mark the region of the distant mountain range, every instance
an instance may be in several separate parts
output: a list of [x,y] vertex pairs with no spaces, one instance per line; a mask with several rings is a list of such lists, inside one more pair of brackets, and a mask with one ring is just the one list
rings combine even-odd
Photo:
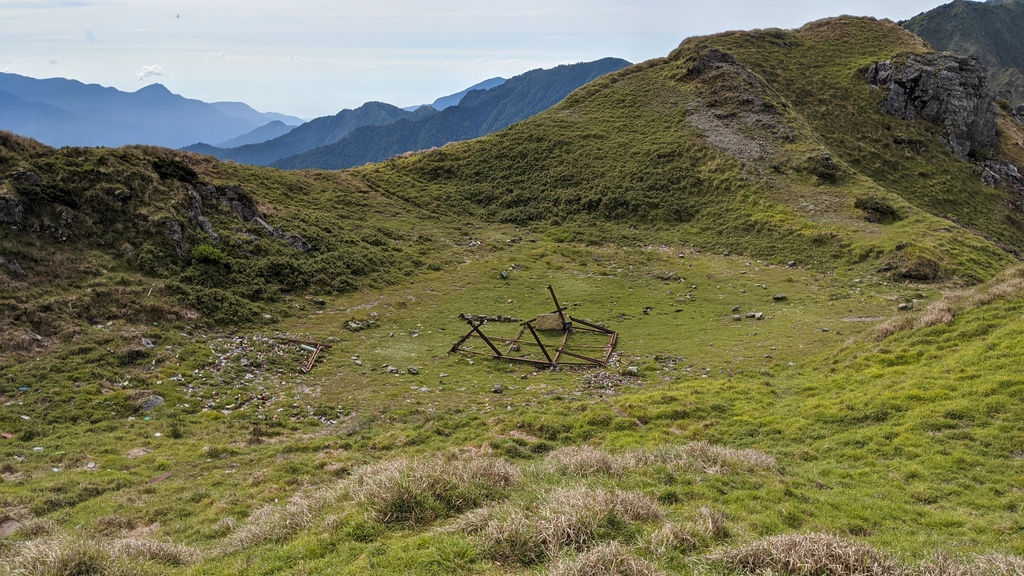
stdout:
[[436,99],[433,104],[403,109],[385,103],[371,102],[353,110],[344,110],[333,116],[314,119],[277,138],[263,142],[229,149],[202,144],[191,145],[184,149],[244,163],[289,168],[310,168],[339,169],[382,160],[401,153],[425,149],[451,142],[475,138],[499,130],[551,107],[577,88],[598,77],[630,65],[624,59],[606,58],[593,62],[559,66],[548,70],[534,70],[510,79],[492,78],[457,93]]
[[[506,81],[506,78],[496,77],[481,82],[454,94],[438,98],[429,106],[439,111],[449,107],[457,105],[468,92],[475,90],[487,90],[500,85]],[[404,108],[403,109],[409,111],[414,111],[426,105],[418,105]]]
[[116,146],[139,143],[177,148],[197,141],[226,142],[275,121],[294,126],[303,123],[299,118],[272,113],[261,113],[242,103],[232,102],[207,103],[174,94],[160,84],[152,84],[134,92],[125,92],[112,88],[62,78],[38,79],[0,72],[0,128],[31,137],[51,146]]
[[990,88],[1002,97],[1007,97],[1015,106],[1024,103],[1024,10],[1024,0],[990,0],[986,2],[975,2],[958,0],[919,15],[903,23],[904,27],[927,41],[934,49],[962,55],[975,56],[987,67]]
[[369,102],[353,110],[346,109],[333,116],[319,117],[299,126],[280,136],[269,140],[237,147],[217,147],[202,143],[186,146],[185,150],[212,155],[224,160],[233,160],[241,163],[259,165],[268,165],[279,159],[339,141],[355,129],[364,126],[373,126],[389,124],[401,119],[419,119],[437,113],[432,107],[421,107],[414,111],[407,111],[389,104],[378,102]]

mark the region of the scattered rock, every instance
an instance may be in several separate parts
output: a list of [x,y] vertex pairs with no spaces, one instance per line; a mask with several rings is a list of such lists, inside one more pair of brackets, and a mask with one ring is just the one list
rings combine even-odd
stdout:
[[739,315],[733,315],[733,320],[736,321],[741,321],[742,319],[743,318]]
[[407,372],[411,375],[417,375],[419,374],[418,369],[412,366],[407,367]]
[[305,253],[311,250],[312,246],[300,235],[294,232],[284,232],[283,237],[284,241],[292,248],[301,252]]
[[795,267],[796,265],[796,261],[791,260],[786,263],[786,267],[789,268]]
[[148,411],[162,405],[166,403],[163,397],[154,394],[144,399],[139,407],[144,411]]
[[762,320],[763,318],[763,313],[759,312],[756,312],[754,315],[754,319],[757,320]]
[[782,301],[787,300],[787,295],[783,294],[777,294],[773,296],[773,300],[778,301]]
[[502,394],[503,390],[501,385],[496,383],[497,384],[494,384],[491,390],[491,393],[496,394]]
[[399,369],[395,367],[388,365],[383,366],[385,372],[391,374],[397,374],[399,371]]
[[233,213],[246,222],[250,222],[261,215],[253,199],[241,186],[233,185],[224,187],[216,187],[215,191],[218,201],[224,205]]
[[639,368],[636,366],[631,366],[627,367],[626,372],[628,375],[637,376],[639,375]]
[[202,197],[196,190],[192,189],[189,192],[189,204],[188,211],[193,220],[200,229],[215,243],[219,243],[220,239],[211,222],[203,215],[202,208]]
[[732,311],[734,312],[738,312],[741,310],[741,306],[739,305],[737,305],[733,307]]
[[8,269],[15,275],[23,278],[27,276],[27,274],[21,266],[15,261],[9,261],[0,256],[0,266]]
[[24,211],[22,202],[18,197],[9,195],[0,195],[0,225],[8,225],[17,228],[22,225]]
[[181,225],[176,221],[170,218],[166,218],[159,221],[164,231],[164,235],[171,241],[176,254],[180,257],[185,255],[187,247]]
[[903,64],[890,61],[876,63],[867,71],[867,80],[875,87],[888,89],[888,94],[881,104],[882,111],[908,121],[920,117],[945,129],[947,136],[946,144],[962,159],[967,160],[972,149],[995,149],[999,144],[996,125],[998,110],[994,96],[988,88],[985,68],[974,58],[935,53],[910,55]]
[[897,307],[898,310],[909,310],[913,309],[913,305],[910,303],[899,303]]
[[155,343],[151,340],[147,338],[143,338],[142,340],[142,344],[145,348],[150,349],[154,348],[155,347]]
[[505,270],[501,270],[500,275],[502,279],[508,279],[509,275],[507,271]]
[[12,535],[22,527],[21,523],[13,519],[8,519],[0,522],[0,538],[6,537]]
[[33,188],[39,186],[42,182],[42,178],[36,173],[32,171],[22,170],[11,173],[9,177],[16,185]]

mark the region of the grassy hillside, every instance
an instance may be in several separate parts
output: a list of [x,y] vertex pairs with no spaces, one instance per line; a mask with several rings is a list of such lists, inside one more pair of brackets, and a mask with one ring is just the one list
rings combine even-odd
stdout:
[[[630,68],[585,87],[548,112],[486,138],[347,172],[287,172],[219,162],[196,154],[151,148],[54,150],[6,133],[0,139],[0,503],[0,570],[16,574],[536,574],[1018,574],[1024,569],[1021,350],[1024,339],[1024,271],[1009,253],[1024,248],[1009,192],[980,185],[980,168],[947,151],[936,126],[883,116],[863,73],[872,62],[927,48],[892,23],[845,18],[813,23],[797,31],[759,31],[690,39],[668,57]],[[603,323],[620,334],[612,363],[600,370],[548,370],[448,352],[467,328],[460,313],[527,319],[550,310],[549,283],[575,317]],[[1019,129],[1003,116],[1003,147],[988,153],[1021,164]],[[298,369],[310,356],[294,339],[329,344],[309,374]],[[518,322],[490,321],[486,333],[514,335]]]
[[972,2],[958,0],[921,14],[903,23],[904,27],[926,40],[937,50],[978,57],[989,70],[990,86],[999,93],[1007,92],[1013,105],[1024,104],[1024,40],[1018,32],[1024,23],[1024,2],[1013,0],[1002,2]]

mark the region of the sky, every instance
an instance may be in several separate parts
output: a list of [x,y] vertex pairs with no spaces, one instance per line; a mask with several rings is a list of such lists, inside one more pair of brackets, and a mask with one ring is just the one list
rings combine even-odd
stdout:
[[494,76],[509,77],[529,70],[614,56],[636,62],[666,55],[686,37],[730,30],[777,27],[791,29],[818,18],[847,14],[903,20],[944,3],[939,0],[636,0],[629,2],[617,0],[251,0],[0,0],[0,71],[40,78],[65,77],[133,92],[155,81],[186,97],[208,101],[243,101],[257,109],[310,118],[327,115],[374,100],[404,106],[427,103]]

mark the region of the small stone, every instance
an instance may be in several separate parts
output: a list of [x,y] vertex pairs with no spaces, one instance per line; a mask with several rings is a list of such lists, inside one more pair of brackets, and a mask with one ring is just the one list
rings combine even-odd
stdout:
[[144,411],[148,411],[161,405],[165,404],[165,399],[158,395],[151,395],[144,400],[141,405],[141,409]]
[[777,294],[773,296],[773,300],[778,301],[782,301],[787,299],[787,295],[783,294]]
[[21,523],[15,520],[11,519],[6,519],[0,523],[0,538],[9,536],[14,533],[22,527]]
[[502,279],[507,279],[508,277],[509,276],[507,271],[506,270],[502,270],[500,273]]
[[734,306],[732,310],[734,312],[738,312],[741,310],[741,306],[739,305],[735,306]]
[[763,313],[759,312],[758,312],[754,314],[754,318],[757,320],[762,320],[763,318]]
[[796,261],[791,260],[786,263],[786,267],[790,267],[789,268],[797,266],[796,265]]
[[631,375],[639,375],[639,368],[636,366],[629,366],[626,371]]
[[733,315],[733,320],[736,321],[741,321],[742,319],[743,318],[739,315]]
[[746,314],[746,318],[750,318],[751,319],[755,318],[756,314],[754,312],[750,312]]
[[494,384],[491,390],[491,393],[496,394],[502,394],[503,392],[502,386],[499,384]]
[[357,359],[358,360],[354,360],[354,364],[357,366],[361,366],[363,365],[362,361]]
[[441,378],[445,378],[450,376],[450,375],[446,373],[442,373],[438,376]]
[[385,366],[384,368],[385,372],[392,374],[396,374],[400,371],[395,367],[391,366]]
[[87,469],[92,469],[96,468],[96,463],[94,462],[88,462],[86,466]]
[[155,347],[155,343],[151,340],[147,338],[143,338],[142,340],[142,344],[145,348],[149,348],[150,349]]
[[419,374],[418,369],[412,366],[407,367],[407,372],[412,375],[417,375]]

